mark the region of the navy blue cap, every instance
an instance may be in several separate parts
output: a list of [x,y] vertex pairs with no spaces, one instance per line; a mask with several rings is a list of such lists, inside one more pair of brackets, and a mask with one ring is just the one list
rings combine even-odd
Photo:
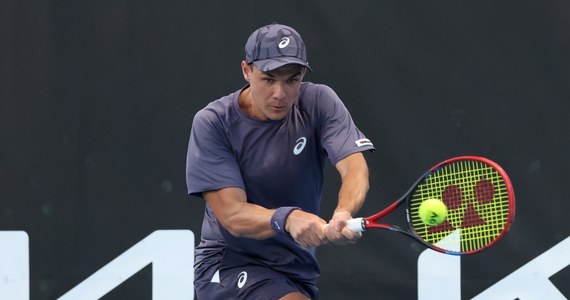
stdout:
[[245,60],[247,64],[254,63],[258,69],[264,72],[270,71],[288,64],[298,64],[306,67],[311,70],[308,63],[305,44],[297,31],[289,26],[274,23],[262,27],[253,32],[248,39],[245,48],[246,57]]

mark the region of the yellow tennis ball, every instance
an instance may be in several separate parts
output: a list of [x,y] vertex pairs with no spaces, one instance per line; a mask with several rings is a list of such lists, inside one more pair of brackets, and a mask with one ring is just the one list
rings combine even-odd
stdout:
[[418,214],[423,223],[427,225],[433,226],[441,224],[446,219],[448,211],[446,206],[441,200],[437,199],[430,199],[423,201],[420,205],[418,210]]

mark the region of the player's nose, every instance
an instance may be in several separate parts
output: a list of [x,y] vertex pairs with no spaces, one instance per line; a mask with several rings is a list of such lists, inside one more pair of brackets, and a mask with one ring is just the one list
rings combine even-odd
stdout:
[[278,99],[284,99],[286,96],[285,88],[285,84],[281,82],[279,82],[273,86],[273,98]]

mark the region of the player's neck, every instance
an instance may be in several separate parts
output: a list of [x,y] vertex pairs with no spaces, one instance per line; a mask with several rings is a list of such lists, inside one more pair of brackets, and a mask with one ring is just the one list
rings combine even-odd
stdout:
[[248,87],[241,92],[238,99],[239,108],[247,115],[251,117],[256,117],[253,113],[253,105],[252,101],[250,88]]

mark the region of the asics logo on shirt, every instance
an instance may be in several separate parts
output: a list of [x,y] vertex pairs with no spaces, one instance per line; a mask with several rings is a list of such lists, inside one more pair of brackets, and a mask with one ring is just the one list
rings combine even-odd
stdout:
[[307,139],[304,137],[300,137],[296,142],[296,144],[293,150],[294,155],[299,155],[304,149],[306,145]]
[[245,284],[247,280],[247,272],[243,271],[238,275],[237,287],[241,289]]

